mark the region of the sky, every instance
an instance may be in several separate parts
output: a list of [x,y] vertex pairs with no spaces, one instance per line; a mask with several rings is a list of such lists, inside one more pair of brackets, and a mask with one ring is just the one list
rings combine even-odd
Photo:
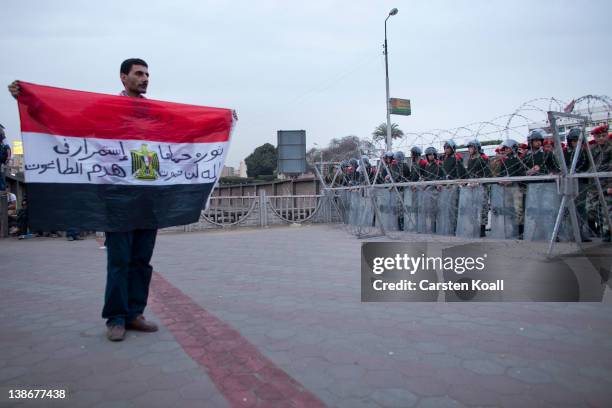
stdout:
[[[15,79],[63,88],[117,94],[122,88],[119,78],[119,65],[125,58],[140,57],[148,62],[151,75],[147,98],[235,109],[239,116],[225,165],[236,166],[258,146],[267,142],[276,145],[277,129],[306,129],[307,147],[326,146],[331,139],[351,135],[369,139],[374,128],[385,120],[385,77],[383,53],[384,20],[394,6],[400,11],[388,20],[390,96],[412,100],[412,116],[392,116],[404,132],[423,132],[432,129],[449,129],[507,114],[529,99],[553,96],[567,101],[588,94],[612,96],[612,26],[608,20],[612,12],[612,1],[519,0],[341,1],[166,1],[135,2],[106,0],[102,2],[6,0],[2,2],[3,21],[0,25],[0,80],[5,86]],[[5,126],[9,141],[19,139],[19,119],[15,100],[5,91],[0,92],[0,122]]]

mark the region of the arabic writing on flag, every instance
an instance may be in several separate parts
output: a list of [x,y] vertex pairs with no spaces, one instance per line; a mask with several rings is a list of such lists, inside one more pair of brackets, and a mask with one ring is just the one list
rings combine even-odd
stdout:
[[30,225],[33,230],[64,230],[70,228],[105,231],[128,231],[136,229],[154,229],[196,222],[222,170],[227,152],[233,123],[232,110],[68,90],[20,82],[21,92],[18,102],[25,155],[25,167]]

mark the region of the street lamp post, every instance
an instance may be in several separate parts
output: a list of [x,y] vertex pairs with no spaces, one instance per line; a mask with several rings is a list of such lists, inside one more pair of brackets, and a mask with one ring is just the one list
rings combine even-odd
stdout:
[[388,62],[388,55],[387,32],[387,21],[389,17],[398,14],[398,8],[393,8],[389,13],[385,20],[385,33],[384,48],[385,62],[386,84],[386,118],[387,122],[386,135],[386,150],[391,152],[392,146],[392,134],[391,129],[390,110],[389,101],[390,97],[389,92],[389,85]]

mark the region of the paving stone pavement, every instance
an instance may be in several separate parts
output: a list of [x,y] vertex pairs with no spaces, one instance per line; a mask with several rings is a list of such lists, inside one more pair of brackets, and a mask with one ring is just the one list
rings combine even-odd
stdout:
[[[105,278],[105,251],[99,250],[94,240],[68,242],[60,239],[0,240],[0,406],[185,407],[267,406],[394,407],[455,407],[470,406],[537,407],[580,406],[609,407],[612,400],[612,306],[602,303],[360,303],[360,241],[335,226],[318,225],[305,227],[159,234],[153,264],[156,271],[147,316],[160,324],[160,331],[152,334],[130,333],[124,343],[108,343],[100,316]],[[8,401],[8,389],[67,389],[67,400]]]

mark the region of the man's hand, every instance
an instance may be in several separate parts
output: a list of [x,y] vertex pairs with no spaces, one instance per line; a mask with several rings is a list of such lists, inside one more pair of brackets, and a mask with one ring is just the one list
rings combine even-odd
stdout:
[[534,165],[534,167],[530,169],[525,173],[528,175],[533,175],[539,172],[540,168],[540,166],[538,165]]
[[21,90],[20,85],[18,80],[14,80],[8,87],[8,89],[11,95],[16,99],[19,97]]
[[238,116],[236,111],[234,110],[232,110],[232,113],[234,120],[238,121]]
[[612,188],[607,188],[607,193],[608,195],[612,195]]

